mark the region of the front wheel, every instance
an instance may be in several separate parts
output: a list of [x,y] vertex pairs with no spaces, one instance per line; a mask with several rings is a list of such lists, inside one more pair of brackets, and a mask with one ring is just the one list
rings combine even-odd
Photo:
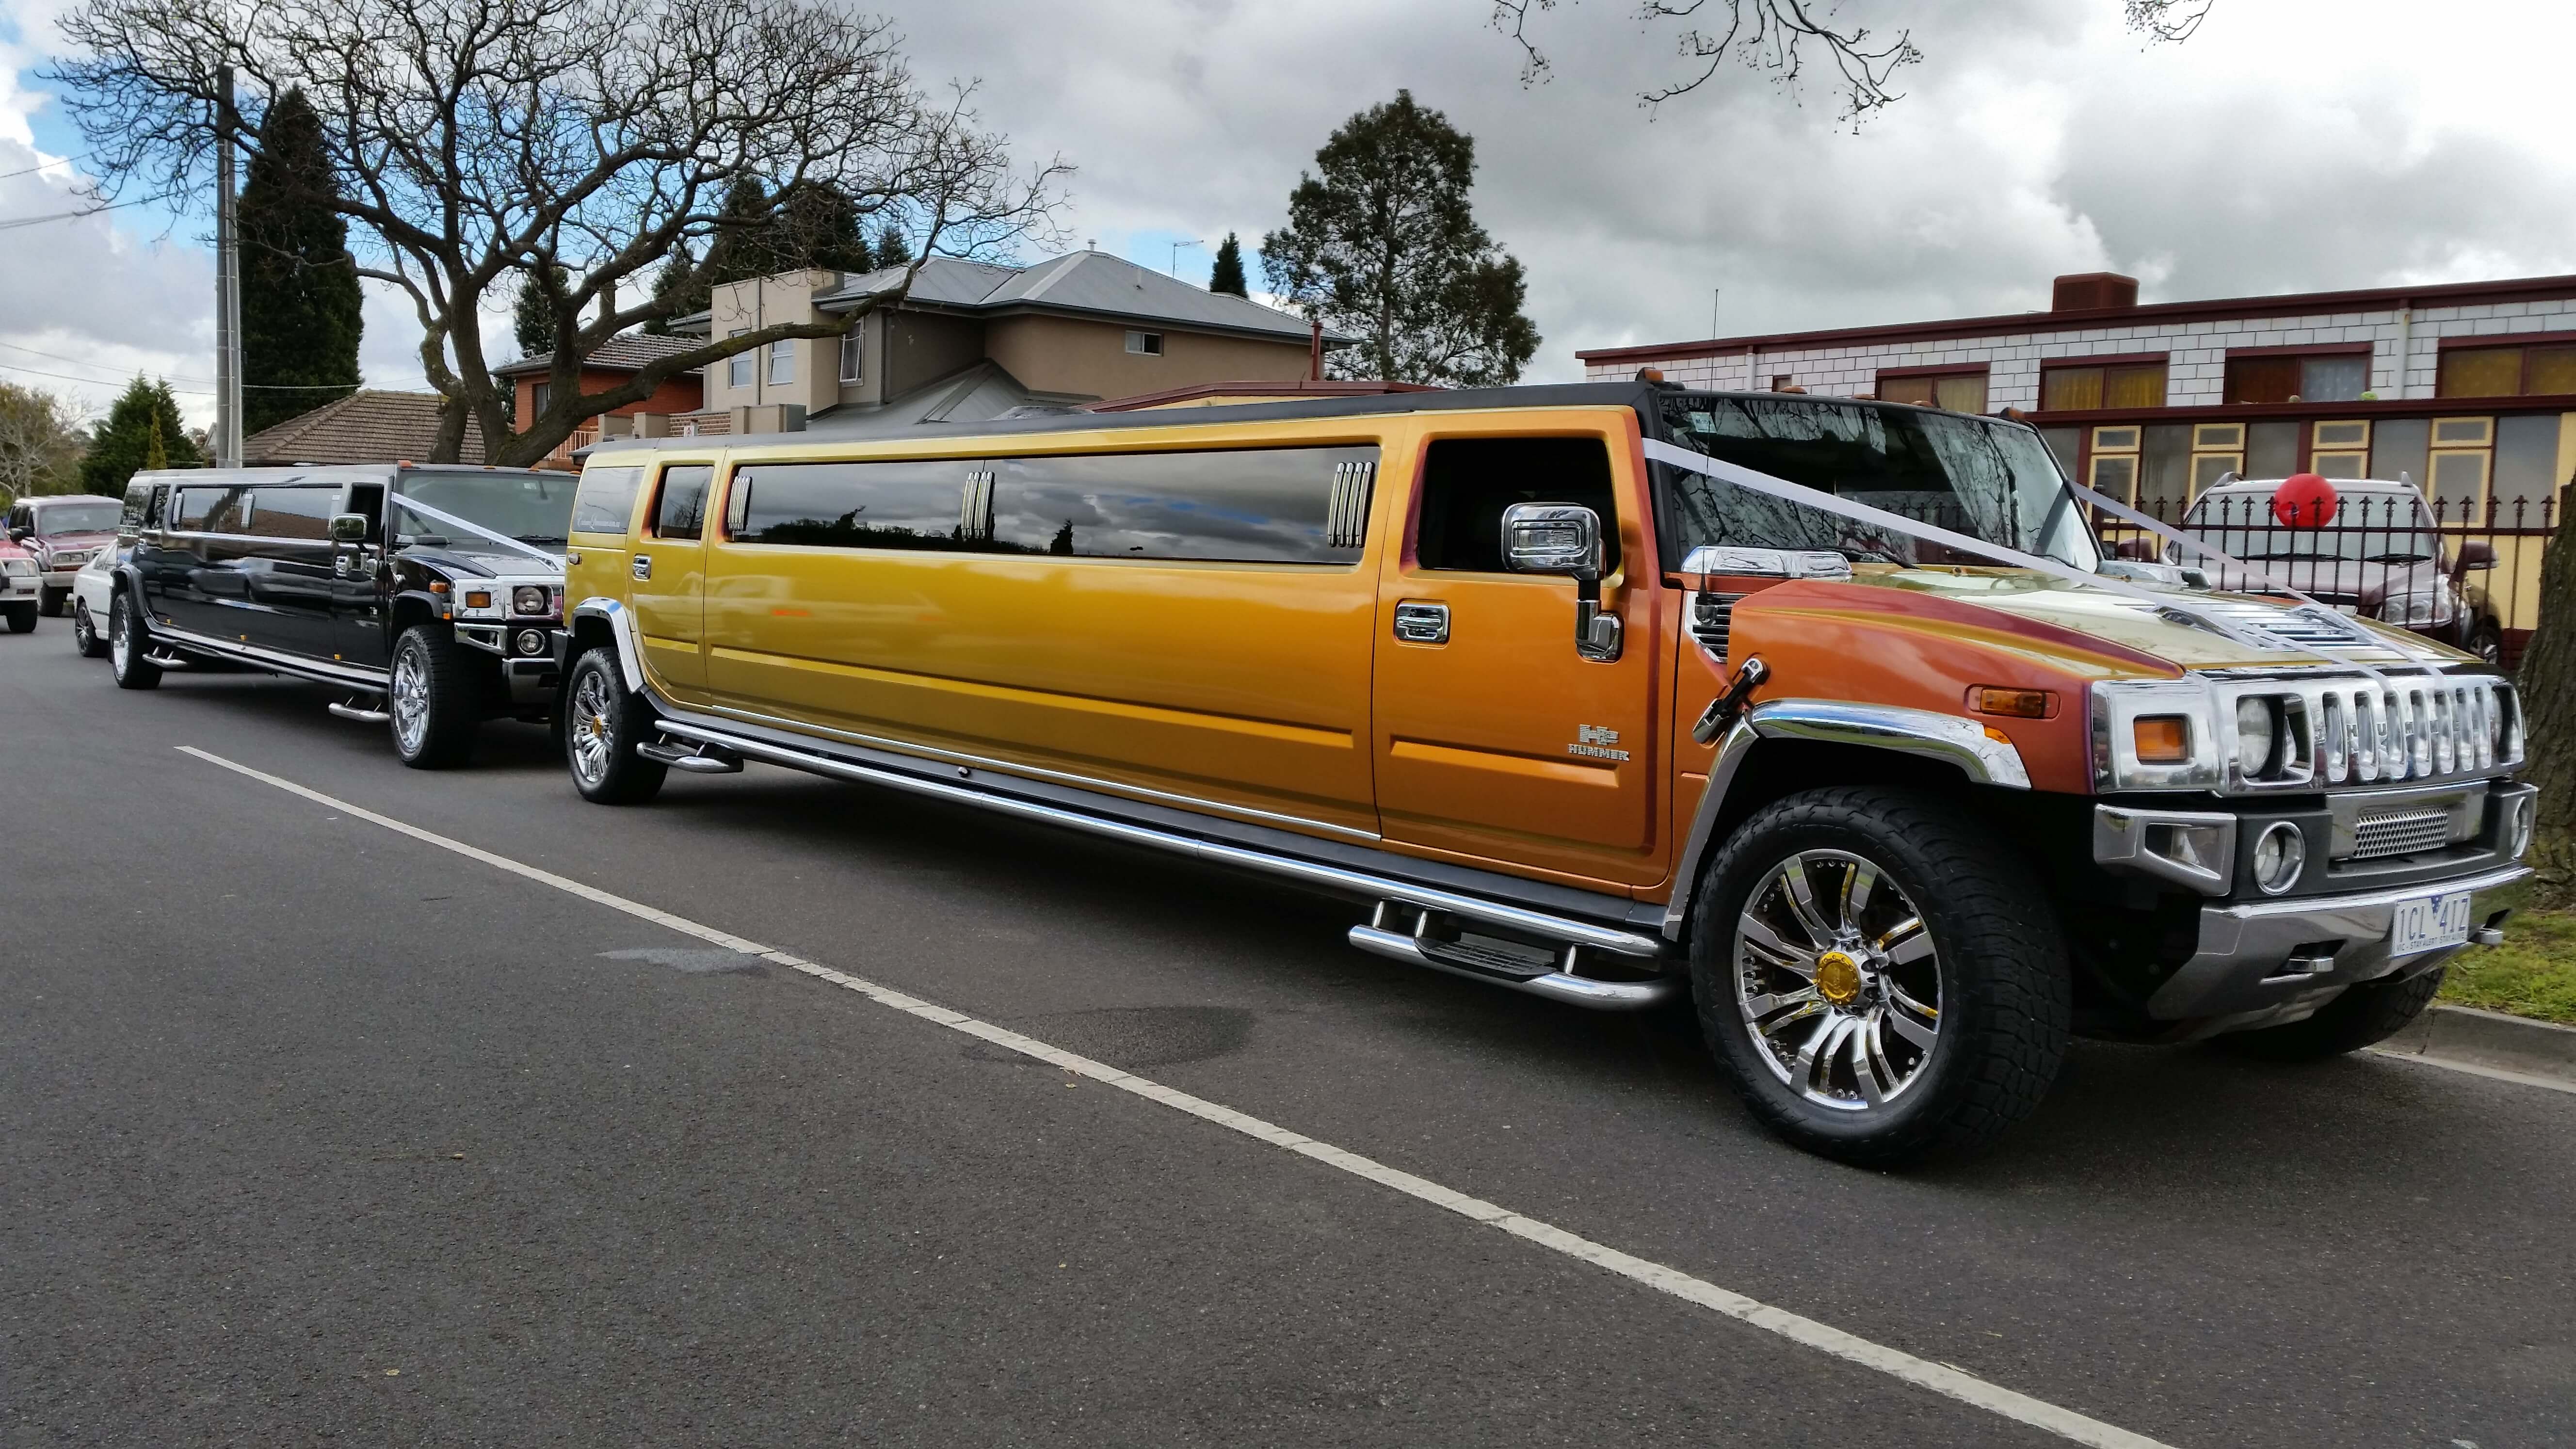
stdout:
[[652,725],[649,707],[638,694],[624,688],[614,650],[596,646],[579,657],[566,684],[562,724],[569,767],[579,793],[594,803],[618,805],[647,802],[657,794],[667,775],[667,765],[636,753]]
[[40,590],[41,612],[46,617],[60,617],[64,614],[67,600],[71,592],[68,588],[45,587]]
[[2009,855],[1954,800],[1898,789],[1836,787],[1793,794],[1759,811],[1729,839],[1696,895],[1690,960],[1699,1021],[1742,1100],[1773,1132],[1810,1151],[1859,1165],[1890,1167],[1979,1146],[2031,1113],[2053,1082],[2067,1045],[2072,975],[2060,928],[2031,871]]
[[32,633],[38,626],[39,614],[38,605],[32,601],[7,605],[6,618],[9,631],[16,633]]
[[84,658],[99,658],[108,652],[107,642],[101,637],[92,614],[84,601],[74,603],[73,636],[77,652]]
[[109,631],[109,652],[114,680],[120,689],[145,690],[156,688],[162,679],[163,670],[145,657],[147,644],[131,597],[121,591],[113,598]]
[[2481,625],[2474,633],[2469,645],[2470,652],[2476,654],[2490,666],[2500,670],[2504,668],[2504,648],[2500,630],[2491,625]]
[[455,638],[442,628],[415,624],[396,641],[388,685],[388,710],[393,741],[399,758],[410,767],[433,770],[462,764],[470,757],[480,720],[479,683]]

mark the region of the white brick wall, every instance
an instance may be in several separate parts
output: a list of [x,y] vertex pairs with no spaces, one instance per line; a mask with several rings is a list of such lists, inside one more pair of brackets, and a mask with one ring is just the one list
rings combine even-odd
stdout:
[[2367,341],[2373,344],[2371,386],[2383,396],[2430,397],[2433,391],[2441,338],[2576,329],[2576,297],[2520,303],[2419,309],[2412,319],[2402,393],[2392,389],[2402,362],[2396,354],[2398,327],[2395,311],[2297,315],[2125,327],[2048,330],[2040,313],[2031,332],[1890,344],[1765,351],[1749,367],[1745,355],[1591,364],[1586,375],[1594,379],[1628,378],[1642,365],[1657,365],[1677,384],[1715,389],[1767,388],[1772,375],[1785,374],[1812,393],[1842,396],[1874,391],[1880,369],[1989,365],[1989,407],[2037,408],[2040,362],[2045,359],[2162,352],[2169,354],[2167,402],[2175,406],[2216,405],[2223,398],[2225,354],[2232,347],[2293,346]]

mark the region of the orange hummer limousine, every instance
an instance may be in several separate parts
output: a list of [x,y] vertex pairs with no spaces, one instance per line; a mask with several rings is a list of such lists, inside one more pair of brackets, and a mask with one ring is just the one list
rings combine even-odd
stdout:
[[1982,1142],[2035,1107],[2074,1035],[2173,1042],[2224,1033],[2278,1058],[2345,1052],[2390,1035],[2425,1007],[2451,954],[2501,934],[2480,895],[2517,880],[2535,809],[2513,688],[2473,656],[2287,597],[2215,594],[2177,566],[2110,559],[2040,436],[2019,422],[1885,403],[1692,392],[1650,380],[1031,418],[838,441],[808,434],[615,442],[588,455],[571,524],[563,728],[578,791],[604,805],[649,799],[672,770],[714,774],[759,761],[1050,823],[1353,899],[1357,948],[1581,1007],[1630,1010],[1690,999],[1712,1049],[1755,1114],[1799,1145],[1851,1160],[1889,1164]]

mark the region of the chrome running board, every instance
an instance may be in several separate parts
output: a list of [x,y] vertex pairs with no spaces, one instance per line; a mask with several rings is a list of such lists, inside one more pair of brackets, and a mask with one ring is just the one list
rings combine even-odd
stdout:
[[[1493,967],[1441,950],[1438,943],[1368,925],[1353,926],[1347,936],[1352,945],[1362,950],[1456,976],[1594,1010],[1633,1011],[1661,1005],[1682,995],[1686,984],[1679,976],[1665,976],[1643,981],[1614,982],[1578,976],[1562,970],[1527,975]],[[1572,958],[1575,948],[1568,947],[1565,955]]]
[[[1333,894],[1375,901],[1389,901],[1564,945],[1578,945],[1623,956],[1651,960],[1668,957],[1668,947],[1653,936],[1306,859],[1178,833],[860,763],[689,722],[662,717],[652,726],[665,734],[716,746],[733,754],[829,777],[891,788],[1176,853],[1206,862],[1274,876]],[[1583,982],[1587,986],[1627,989],[1632,983]]]
[[656,741],[638,744],[635,751],[641,756],[688,773],[705,774],[721,774],[738,773],[742,770],[742,760],[704,745],[694,752],[667,742]]
[[364,724],[375,725],[388,723],[391,717],[388,711],[366,709],[353,703],[334,702],[326,706],[327,712],[336,717]]

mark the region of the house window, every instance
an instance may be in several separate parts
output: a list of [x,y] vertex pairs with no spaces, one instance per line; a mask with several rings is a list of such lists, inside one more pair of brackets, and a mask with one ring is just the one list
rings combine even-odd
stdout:
[[531,419],[546,412],[550,396],[550,382],[541,381],[531,384]]
[[1771,376],[1770,391],[1774,393],[1783,393],[1788,391],[1792,384],[1792,374],[1776,374]]
[[852,328],[840,341],[839,380],[844,383],[855,383],[861,381],[863,376],[862,339],[861,327],[855,323]]
[[2203,491],[2229,478],[2242,475],[2245,467],[2246,429],[2242,423],[2203,424],[2193,427],[2190,484],[2190,496],[2196,499]]
[[1877,393],[1879,400],[1936,407],[1955,412],[1981,414],[1986,410],[1988,378],[1984,369],[1948,373],[1899,375],[1879,374]]
[[767,380],[772,385],[788,384],[794,382],[794,343],[790,340],[780,340],[769,344]]
[[2231,404],[2358,401],[2367,388],[2370,359],[2366,352],[2306,356],[2231,356],[2226,363],[2224,402]]
[[2440,397],[2481,397],[2576,393],[2576,345],[2554,344],[2446,349],[2440,353],[2436,395]]
[[1164,335],[1159,332],[1128,330],[1125,335],[1125,351],[1130,354],[1150,356],[1161,356],[1164,352]]
[[2045,365],[2041,382],[2041,411],[2113,408],[2157,408],[2165,405],[2167,373],[2165,361],[2108,365]]
[[2319,421],[2313,425],[2309,471],[2331,479],[2365,479],[2372,476],[2369,469],[2371,423],[2365,419],[2344,421]]
[[[750,388],[753,384],[753,360],[748,352],[734,354],[727,362],[727,384],[733,388]],[[738,337],[746,334],[749,329],[733,329],[727,336]]]

